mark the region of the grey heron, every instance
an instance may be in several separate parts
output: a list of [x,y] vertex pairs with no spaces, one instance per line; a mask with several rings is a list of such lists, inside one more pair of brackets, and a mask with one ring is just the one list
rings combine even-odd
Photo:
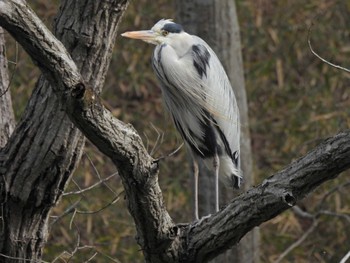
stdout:
[[160,82],[163,100],[165,107],[169,112],[176,127],[193,157],[194,177],[194,216],[198,221],[198,163],[204,163],[215,175],[215,209],[219,212],[219,180],[229,187],[240,188],[242,176],[240,168],[240,130],[239,113],[235,96],[225,70],[214,52],[205,41],[198,37],[185,32],[182,26],[169,19],[161,19],[149,30],[125,32],[122,36],[141,40],[156,45],[152,59],[152,66]]

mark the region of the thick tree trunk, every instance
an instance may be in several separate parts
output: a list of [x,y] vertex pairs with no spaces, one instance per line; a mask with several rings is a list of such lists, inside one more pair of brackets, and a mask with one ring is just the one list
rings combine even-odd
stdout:
[[[244,78],[239,27],[236,11],[235,2],[231,0],[218,1],[212,0],[208,1],[198,0],[194,1],[176,0],[177,21],[182,24],[187,32],[200,36],[211,46],[218,56],[223,64],[230,80],[237,99],[240,112],[241,128],[241,162],[244,178],[243,190],[248,190],[253,184],[254,179],[252,165],[252,159],[247,101]],[[220,257],[216,262],[242,262],[246,263],[259,261],[259,233],[258,229],[254,229],[251,233],[247,234],[233,250]],[[214,188],[214,176],[205,167],[201,167],[200,178],[200,214],[205,215],[213,212],[215,207]],[[220,198],[221,204],[226,204],[232,197],[231,189],[220,186],[221,194]]]
[[15,122],[13,110],[12,105],[11,96],[9,88],[9,84],[8,65],[6,55],[5,40],[4,35],[4,31],[0,26],[0,149],[4,147],[13,131],[15,126]]
[[[58,79],[51,83],[42,75],[38,81],[24,113],[6,147],[0,151],[1,192],[2,216],[3,224],[0,239],[0,262],[16,262],[39,261],[42,255],[42,250],[47,238],[47,223],[50,210],[58,201],[81,156],[85,140],[83,135],[72,123],[65,112],[65,106],[53,92],[50,84],[59,82]],[[63,0],[54,24],[54,33],[64,44],[72,56],[80,70],[85,81],[99,93],[103,84],[109,63],[116,33],[116,26],[127,5],[127,0],[104,1],[84,0],[71,1]],[[21,21],[15,21],[21,23],[32,24],[36,22],[22,12]],[[30,9],[24,1],[13,1],[19,13],[23,7]],[[44,67],[45,61],[38,59],[37,63]],[[48,41],[47,48],[52,45]]]

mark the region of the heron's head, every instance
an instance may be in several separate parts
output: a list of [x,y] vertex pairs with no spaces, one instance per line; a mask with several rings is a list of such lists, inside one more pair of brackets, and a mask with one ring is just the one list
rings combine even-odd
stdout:
[[121,36],[135,39],[139,39],[149,43],[157,45],[162,44],[170,44],[181,39],[184,34],[186,34],[183,29],[181,25],[175,23],[170,19],[162,19],[155,24],[150,30],[133,31],[125,32]]

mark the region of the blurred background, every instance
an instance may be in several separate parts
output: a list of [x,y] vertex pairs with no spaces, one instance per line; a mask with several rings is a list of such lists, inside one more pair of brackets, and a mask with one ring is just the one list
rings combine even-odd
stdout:
[[[334,0],[235,0],[240,27],[245,77],[249,111],[255,182],[256,186],[265,178],[306,153],[326,138],[348,128],[350,122],[349,75],[324,64],[311,53],[307,43],[309,27],[313,24],[310,38],[314,49],[323,57],[341,66],[350,68],[349,58],[350,52],[350,1]],[[51,232],[44,254],[44,261],[64,262],[61,258],[69,258],[76,245],[85,246],[76,253],[70,262],[84,262],[94,255],[95,251],[100,252],[91,262],[143,262],[143,255],[135,240],[135,228],[132,219],[128,213],[122,185],[118,176],[110,176],[116,173],[115,167],[106,157],[99,153],[91,143],[87,142],[85,152],[65,195],[52,214]],[[260,226],[261,234],[261,262],[274,262],[285,252],[282,262],[338,262],[350,249],[350,216],[349,173],[347,172],[320,187],[297,205],[315,218],[309,218],[299,211],[289,210]],[[166,155],[178,147],[181,141],[162,105],[159,87],[152,70],[150,60],[154,47],[142,42],[122,39],[119,34],[102,96],[104,103],[117,118],[133,125],[154,157]],[[190,166],[187,161],[187,156],[184,146],[178,153],[162,162],[159,180],[167,208],[175,222],[188,222],[191,218],[190,185]],[[16,118],[20,118],[37,79],[40,73],[22,49],[8,36],[8,58],[10,63],[11,89]],[[141,0],[131,2],[120,26],[119,33],[129,30],[150,29],[160,18],[172,18],[176,15],[173,1],[159,0],[149,1]],[[50,29],[60,1],[32,0],[29,4]],[[75,213],[65,213],[72,205],[77,209]],[[82,190],[97,183],[100,185],[89,191]],[[101,183],[102,178],[110,178]]]

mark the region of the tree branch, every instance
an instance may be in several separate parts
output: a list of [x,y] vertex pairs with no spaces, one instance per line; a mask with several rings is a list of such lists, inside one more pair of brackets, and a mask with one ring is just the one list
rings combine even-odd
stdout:
[[[224,251],[226,248],[235,244],[248,232],[253,228],[281,213],[292,206],[312,191],[321,184],[336,177],[340,173],[350,167],[350,130],[330,138],[325,141],[306,155],[292,163],[281,171],[263,181],[260,185],[251,189],[244,194],[234,199],[221,211],[197,225],[193,229],[189,228],[189,232],[185,235],[190,237],[188,242],[189,258],[190,262],[203,262],[214,257],[220,251]],[[214,236],[207,233],[209,228],[211,233],[216,233]]]
[[27,51],[43,72],[50,80],[59,83],[55,91],[66,105],[66,111],[70,118],[91,141],[105,154],[111,158],[118,169],[124,185],[127,197],[129,210],[135,221],[138,235],[138,242],[142,248],[147,262],[206,262],[237,242],[254,227],[274,217],[289,208],[325,181],[335,178],[339,173],[350,167],[350,132],[345,132],[328,139],[305,156],[291,164],[281,171],[265,180],[262,184],[252,189],[231,201],[226,207],[219,212],[193,225],[179,225],[175,226],[164,206],[161,191],[158,184],[158,164],[147,152],[143,145],[140,137],[131,126],[116,119],[101,103],[96,93],[85,84],[74,63],[65,49],[46,28],[35,15],[21,0],[7,1],[1,0],[0,5],[0,25],[10,32],[13,36]]
[[[45,26],[26,3],[25,1],[19,0],[12,1],[0,1],[0,9],[1,11],[0,22],[5,29],[16,39],[22,39],[18,41],[38,66],[47,78],[57,85],[54,87],[58,87],[61,85],[60,89],[64,92],[67,88],[61,86],[71,87],[78,84],[80,82],[81,76],[76,65],[70,55],[61,42],[57,41],[53,35]],[[45,52],[38,52],[38,47]]]

